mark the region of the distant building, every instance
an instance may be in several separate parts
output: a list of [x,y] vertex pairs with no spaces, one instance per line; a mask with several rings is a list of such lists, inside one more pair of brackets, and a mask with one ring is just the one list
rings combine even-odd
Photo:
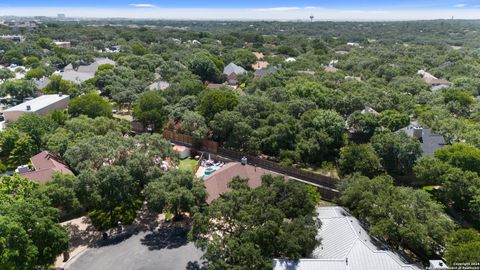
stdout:
[[254,52],[254,54],[257,60],[260,60],[264,58],[264,54],[259,52]]
[[422,76],[423,80],[431,86],[431,89],[432,91],[436,91],[443,88],[447,88],[450,86],[450,82],[447,80],[443,79],[439,79],[431,74],[427,72],[424,70],[420,70],[416,73],[421,76]]
[[13,122],[17,120],[21,116],[26,113],[36,113],[40,115],[45,115],[55,110],[62,110],[67,108],[69,101],[69,96],[61,94],[53,94],[51,95],[43,95],[34,99],[25,102],[15,106],[7,109],[3,112],[6,122]]
[[411,123],[411,124],[397,131],[396,133],[403,132],[409,136],[413,138],[417,138],[421,144],[422,149],[423,153],[423,156],[428,156],[433,157],[435,151],[443,147],[447,144],[443,136],[432,133],[431,129],[421,127],[415,123]]
[[60,19],[65,19],[66,17],[66,15],[62,13],[58,13],[60,14],[57,14],[57,18]]
[[170,83],[166,81],[157,81],[159,82],[155,82],[149,85],[149,90],[164,90],[170,86]]
[[54,156],[47,151],[43,151],[38,154],[30,158],[33,168],[32,170],[25,171],[25,166],[22,166],[17,169],[20,176],[29,178],[30,180],[37,181],[41,183],[45,183],[51,180],[53,173],[57,172],[67,174],[73,174],[68,166],[59,161],[59,159]]
[[252,69],[254,70],[258,70],[267,68],[269,65],[269,63],[265,61],[259,61],[253,64],[252,65]]
[[276,72],[279,69],[276,67],[267,67],[269,68],[259,69],[261,70],[256,70],[254,73],[255,78],[261,78],[265,76]]
[[55,41],[54,43],[57,47],[62,48],[70,48],[71,46],[71,42],[67,41]]
[[379,113],[374,109],[370,107],[366,106],[365,107],[361,112],[362,114],[371,113],[375,115],[380,115],[380,113]]
[[335,73],[339,70],[335,67],[333,66],[328,65],[330,66],[325,66],[324,69],[327,73]]
[[22,35],[1,35],[0,38],[2,39],[6,39],[11,40],[17,42],[23,42],[25,39],[26,38]]
[[233,63],[230,63],[224,68],[223,75],[228,84],[234,85],[238,83],[237,76],[246,72],[246,71],[244,68]]
[[389,249],[387,243],[380,243],[380,241],[369,236],[368,232],[364,227],[361,222],[351,215],[346,208],[338,207],[317,207],[317,213],[322,225],[317,234],[317,238],[321,238],[321,245],[314,250],[309,258],[301,259],[297,261],[292,261],[279,259],[275,259],[273,269],[276,270],[315,270],[319,269],[338,270],[418,270],[425,268],[406,262],[406,259],[399,254]]
[[284,62],[288,63],[292,63],[297,61],[295,58],[291,57],[288,58],[284,60],[286,61]]
[[115,65],[115,61],[111,60],[107,58],[96,58],[94,62],[89,65],[79,66],[76,71],[71,64],[67,65],[64,70],[61,74],[63,80],[67,80],[72,82],[76,84],[79,84],[94,77],[100,65],[106,64]]

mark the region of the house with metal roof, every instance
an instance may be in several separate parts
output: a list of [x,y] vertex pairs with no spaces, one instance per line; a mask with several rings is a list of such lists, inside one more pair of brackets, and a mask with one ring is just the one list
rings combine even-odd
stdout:
[[317,238],[321,239],[321,245],[316,248],[312,253],[310,258],[292,261],[277,259],[273,260],[273,269],[276,270],[357,270],[419,270],[424,268],[418,265],[414,264],[407,258],[396,252],[390,250],[388,246],[380,240],[370,236],[365,228],[366,226],[350,214],[346,208],[334,206],[336,207],[317,207],[318,217],[322,223],[321,229],[318,230]]
[[69,95],[58,94],[43,95],[15,106],[7,109],[3,111],[4,116],[6,122],[13,122],[17,120],[21,116],[26,113],[36,113],[40,115],[45,115],[55,110],[62,110],[67,108],[69,101]]

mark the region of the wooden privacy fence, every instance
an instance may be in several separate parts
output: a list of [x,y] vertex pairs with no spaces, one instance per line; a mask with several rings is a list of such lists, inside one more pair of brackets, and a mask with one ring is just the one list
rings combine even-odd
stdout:
[[[173,131],[168,130],[164,130],[163,135],[165,138],[176,143],[178,143],[187,146],[194,147],[195,149],[194,141],[192,137],[192,136],[177,133]],[[203,140],[199,143],[200,145],[199,150],[208,151],[208,152],[217,153],[218,149],[218,143],[214,141],[208,140]]]
[[[262,168],[294,178],[298,179],[303,182],[309,183],[317,186],[319,191],[322,196],[322,199],[329,201],[333,201],[338,197],[339,191],[335,189],[339,180],[337,179],[311,172],[299,169],[289,166],[282,165],[278,163],[253,156],[237,151],[232,150],[219,147],[217,142],[209,140],[203,140],[198,150],[208,152],[234,160],[240,161],[242,157],[246,157],[248,163]],[[163,132],[164,137],[172,142],[195,148],[192,137],[188,135],[182,134],[167,130]]]

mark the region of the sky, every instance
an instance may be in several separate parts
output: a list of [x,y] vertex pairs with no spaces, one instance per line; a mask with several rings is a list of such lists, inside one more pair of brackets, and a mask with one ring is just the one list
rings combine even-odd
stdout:
[[70,17],[84,17],[107,18],[115,17],[165,19],[180,19],[257,20],[309,20],[310,15],[314,16],[316,20],[359,20],[363,21],[374,20],[410,20],[433,19],[445,19],[453,17],[459,19],[480,19],[480,0],[405,0],[401,1],[383,0],[369,0],[365,1],[353,0],[326,1],[322,0],[252,0],[230,1],[211,0],[207,1],[199,0],[85,0],[76,1],[55,0],[0,0],[0,15],[35,16],[55,16],[59,13],[64,13]]

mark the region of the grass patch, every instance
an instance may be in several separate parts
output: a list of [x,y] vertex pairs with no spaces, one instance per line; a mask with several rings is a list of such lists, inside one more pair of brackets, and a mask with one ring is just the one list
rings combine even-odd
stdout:
[[323,207],[338,206],[334,203],[330,202],[322,200],[321,199],[317,206],[319,207]]
[[181,170],[185,170],[191,172],[193,171],[197,164],[197,160],[192,159],[188,158],[187,159],[181,160],[179,165],[179,169]]
[[435,188],[435,186],[424,186],[423,185],[422,190],[427,191],[433,191]]

